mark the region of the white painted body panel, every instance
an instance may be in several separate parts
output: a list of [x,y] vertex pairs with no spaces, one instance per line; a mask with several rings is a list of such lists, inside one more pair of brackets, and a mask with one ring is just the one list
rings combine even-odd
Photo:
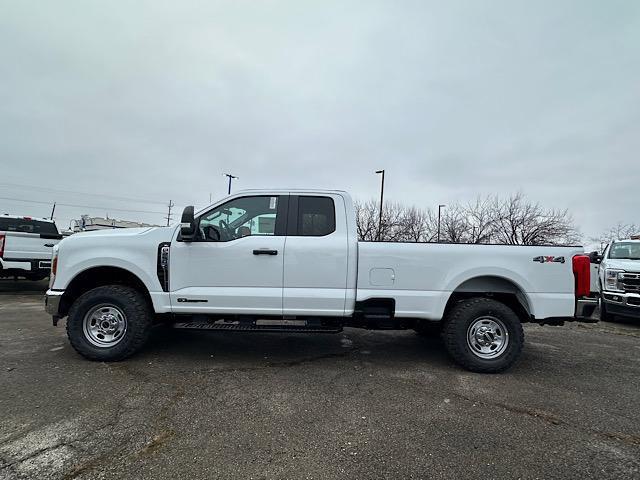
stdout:
[[349,239],[348,218],[345,211],[345,202],[340,194],[330,194],[336,209],[336,230],[329,235],[317,237],[287,236],[285,245],[283,307],[285,315],[306,315],[341,316],[345,315],[346,295],[351,279],[351,288],[355,288],[355,278],[349,278]]
[[[283,264],[285,237],[249,236],[228,242],[173,242],[170,255],[170,279],[169,283],[172,311],[176,313],[220,313],[282,315]],[[278,255],[253,255],[253,249],[263,249],[278,250]],[[197,300],[206,300],[200,303],[179,302],[178,299]]]
[[50,287],[56,290],[64,290],[77,275],[91,268],[105,266],[122,268],[136,275],[146,287],[149,292],[153,302],[154,308],[157,313],[166,313],[171,311],[168,294],[162,291],[157,275],[157,248],[161,242],[170,241],[177,227],[119,229],[109,230],[100,230],[89,232],[81,232],[65,238],[57,245],[58,257],[58,265],[57,272]]
[[[574,287],[571,259],[573,255],[582,253],[582,247],[542,247],[451,244],[358,242],[358,278],[357,297],[359,301],[377,297],[394,298],[396,303],[396,316],[435,319],[441,318],[449,296],[466,281],[475,277],[492,276],[507,279],[519,287],[525,294],[532,314],[538,318],[573,315],[575,306]],[[394,273],[393,284],[384,286],[372,285],[370,272],[375,269],[391,269]],[[541,255],[563,257],[566,263],[534,263],[533,258]]]
[[[356,302],[374,298],[392,298],[395,302],[395,316],[437,320],[441,318],[450,295],[466,281],[479,277],[495,277],[508,280],[519,287],[531,314],[538,318],[574,316],[575,307],[574,286],[571,257],[582,252],[582,247],[546,247],[358,242],[353,205],[348,193],[336,191],[269,190],[240,192],[204,209],[196,215],[233,198],[245,195],[320,195],[333,197],[336,208],[336,231],[323,237],[267,236],[249,236],[226,242],[177,242],[179,226],[153,228],[106,230],[76,234],[59,243],[58,272],[50,287],[55,290],[64,290],[78,274],[92,267],[111,266],[125,269],[137,276],[149,291],[156,312],[320,316],[348,316],[353,314]],[[157,276],[158,245],[163,242],[171,242],[169,265],[169,292],[163,291]],[[566,262],[533,262],[536,256],[564,257]],[[278,256],[253,255],[252,250],[260,248],[278,250]],[[206,300],[200,303],[178,302],[178,298]]]
[[[3,259],[12,259],[9,261],[4,261],[5,268],[12,268],[30,270],[32,265],[26,260],[43,260],[48,261],[51,259],[52,249],[60,240],[56,239],[41,238],[40,234],[6,231],[8,232],[1,232],[5,237]],[[20,262],[20,260],[25,260],[25,262]]]

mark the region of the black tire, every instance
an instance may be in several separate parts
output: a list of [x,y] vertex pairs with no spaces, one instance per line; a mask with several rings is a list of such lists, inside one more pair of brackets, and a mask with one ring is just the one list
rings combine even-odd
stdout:
[[31,281],[41,281],[48,277],[48,274],[28,274],[24,277],[28,280]]
[[612,315],[607,311],[606,303],[604,299],[604,297],[601,293],[600,302],[600,320],[603,321],[612,322],[614,319]]
[[[148,339],[153,320],[153,312],[145,296],[140,292],[128,286],[116,285],[108,285],[95,288],[85,293],[76,300],[71,307],[67,321],[67,334],[71,344],[76,351],[87,359],[102,361],[117,361],[127,358],[141,349]],[[91,343],[89,335],[85,333],[84,320],[88,313],[98,305],[111,305],[122,312],[126,321],[126,329],[116,344],[112,346],[97,346]]]
[[[446,316],[442,336],[446,347],[449,353],[457,363],[470,371],[484,373],[497,373],[505,370],[512,366],[520,356],[524,342],[524,334],[521,321],[511,308],[504,304],[489,298],[477,297],[458,302]],[[507,332],[500,332],[503,338],[508,338],[503,351],[492,358],[482,358],[472,349],[467,338],[471,325],[477,325],[480,319],[488,317],[498,320],[498,323],[502,323]]]

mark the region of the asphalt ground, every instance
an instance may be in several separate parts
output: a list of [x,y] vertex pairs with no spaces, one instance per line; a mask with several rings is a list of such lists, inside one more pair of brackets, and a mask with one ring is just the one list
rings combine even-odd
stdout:
[[346,329],[342,334],[273,334],[155,330],[145,350],[129,360],[111,364],[85,361],[68,345],[63,322],[55,329],[42,307],[43,283],[1,281],[0,290],[0,479],[227,479],[344,479],[582,478],[640,479],[640,321],[557,327],[525,326],[526,344],[521,360],[508,372],[496,375],[471,374],[452,363],[438,339],[421,337],[411,332],[386,332]]

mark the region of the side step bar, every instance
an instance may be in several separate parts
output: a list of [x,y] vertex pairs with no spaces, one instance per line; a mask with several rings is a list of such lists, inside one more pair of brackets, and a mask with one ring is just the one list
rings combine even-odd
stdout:
[[295,321],[295,323],[286,320],[282,321],[269,321],[243,322],[235,321],[231,322],[219,321],[214,322],[205,320],[194,320],[190,321],[173,323],[173,328],[178,329],[206,330],[229,331],[254,332],[277,332],[300,333],[339,333],[343,330],[341,326],[314,325],[315,321],[308,325],[306,321]]

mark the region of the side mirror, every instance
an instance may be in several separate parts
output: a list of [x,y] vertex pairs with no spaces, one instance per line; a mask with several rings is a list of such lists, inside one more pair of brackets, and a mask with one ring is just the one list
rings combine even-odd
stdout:
[[181,219],[181,224],[180,233],[182,241],[191,241],[195,238],[196,230],[196,225],[194,215],[194,206],[187,206],[183,211]]
[[595,264],[600,264],[603,258],[603,256],[596,251],[592,251],[594,252],[590,252],[588,255],[590,259],[590,263]]

